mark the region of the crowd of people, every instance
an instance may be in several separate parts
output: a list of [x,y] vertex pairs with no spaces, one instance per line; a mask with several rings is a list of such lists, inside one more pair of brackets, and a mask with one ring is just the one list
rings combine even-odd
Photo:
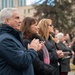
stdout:
[[68,73],[70,70],[70,60],[73,56],[74,58],[75,46],[75,39],[74,35],[72,38],[70,34],[61,32],[53,26],[52,21],[51,19],[44,18],[39,21],[34,17],[25,17],[21,22],[20,18],[19,13],[17,8],[5,8],[0,11],[0,75],[68,75]]

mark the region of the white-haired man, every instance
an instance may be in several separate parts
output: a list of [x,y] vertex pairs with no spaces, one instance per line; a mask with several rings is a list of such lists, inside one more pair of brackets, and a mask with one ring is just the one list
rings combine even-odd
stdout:
[[64,33],[61,32],[57,34],[56,37],[58,38],[59,42],[57,42],[57,45],[59,49],[63,51],[64,55],[65,56],[61,59],[60,63],[61,75],[68,75],[68,73],[70,70],[70,59],[72,55],[72,51],[71,48],[67,47],[65,43],[67,43],[63,41],[65,41]]
[[34,72],[32,63],[35,58],[37,58],[37,56],[38,56],[36,51],[37,51],[42,48],[43,43],[39,43],[39,40],[37,39],[31,40],[33,41],[29,44],[28,45],[28,49],[30,50],[27,50],[23,47],[21,35],[20,28],[21,21],[20,20],[19,14],[17,8],[5,8],[1,10],[0,13],[0,25],[1,23],[0,32],[0,75],[34,75]]

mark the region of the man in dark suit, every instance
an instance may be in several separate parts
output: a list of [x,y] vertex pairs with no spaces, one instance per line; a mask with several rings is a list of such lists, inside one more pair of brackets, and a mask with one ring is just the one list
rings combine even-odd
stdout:
[[28,50],[27,50],[23,47],[21,34],[20,29],[20,25],[21,23],[19,15],[17,8],[5,8],[1,10],[0,13],[0,25],[1,23],[0,32],[0,75],[34,75],[33,65],[32,64],[33,60],[37,58],[38,55],[36,51],[40,50],[42,46],[43,43],[39,43],[39,40],[37,39],[31,40],[33,41],[29,44],[28,45]]

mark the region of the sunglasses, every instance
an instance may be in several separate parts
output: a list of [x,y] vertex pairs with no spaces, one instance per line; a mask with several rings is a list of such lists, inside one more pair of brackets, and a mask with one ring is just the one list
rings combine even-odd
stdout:
[[51,24],[47,26],[53,27],[53,25]]

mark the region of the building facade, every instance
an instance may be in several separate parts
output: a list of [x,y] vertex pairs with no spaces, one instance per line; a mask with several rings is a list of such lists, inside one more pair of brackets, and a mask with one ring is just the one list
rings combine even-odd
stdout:
[[15,7],[26,6],[26,0],[0,0],[0,9],[2,9],[6,7]]
[[34,10],[33,6],[30,5],[26,6],[26,0],[0,0],[0,10],[7,7],[14,7],[18,8],[21,19],[21,21],[24,17],[28,16],[32,17],[35,12],[35,8]]
[[36,11],[33,7],[32,5],[28,5],[30,6],[26,6],[16,7],[19,9],[19,13],[22,21],[23,18],[29,16],[27,17],[32,17]]

